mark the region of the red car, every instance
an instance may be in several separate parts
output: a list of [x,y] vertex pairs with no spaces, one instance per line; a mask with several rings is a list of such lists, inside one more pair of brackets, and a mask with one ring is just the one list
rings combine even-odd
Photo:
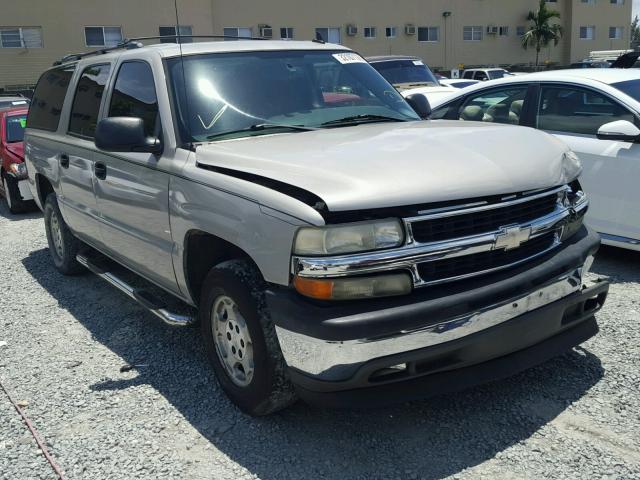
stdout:
[[2,180],[0,184],[0,192],[5,198],[11,213],[18,213],[28,210],[33,205],[33,198],[28,184],[26,167],[24,163],[24,153],[23,140],[28,110],[22,107],[0,110],[0,172]]

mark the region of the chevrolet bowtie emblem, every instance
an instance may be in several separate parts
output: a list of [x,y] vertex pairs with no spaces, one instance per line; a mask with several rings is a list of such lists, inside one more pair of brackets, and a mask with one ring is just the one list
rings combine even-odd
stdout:
[[531,235],[531,227],[524,227],[514,226],[512,227],[506,227],[502,228],[500,233],[497,234],[494,243],[494,249],[499,249],[510,250],[518,247],[523,243],[529,240]]

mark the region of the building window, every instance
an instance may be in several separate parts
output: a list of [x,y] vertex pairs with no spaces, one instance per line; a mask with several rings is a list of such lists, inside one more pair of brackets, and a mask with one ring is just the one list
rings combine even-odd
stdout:
[[546,0],[546,3],[557,3],[557,0]]
[[334,43],[339,44],[341,39],[340,38],[340,28],[332,27],[321,27],[315,29],[316,39],[322,40],[328,43]]
[[371,39],[376,38],[377,32],[377,28],[375,27],[364,27],[363,31],[364,35],[364,38],[369,38]]
[[609,27],[609,39],[616,39],[618,40],[623,38],[623,27]]
[[397,27],[386,27],[385,30],[385,34],[387,38],[395,38],[397,35]]
[[122,29],[120,27],[92,26],[90,27],[85,27],[85,42],[87,47],[114,47],[123,42]]
[[509,34],[509,27],[507,26],[502,26],[500,27],[499,28],[499,36],[508,36]]
[[288,40],[292,40],[294,37],[294,29],[291,27],[283,27],[281,28],[280,29],[280,38],[283,39]]
[[435,42],[439,41],[439,27],[418,27],[418,42]]
[[591,5],[595,4],[595,0],[581,0],[581,3],[588,4],[593,4]]
[[524,36],[526,32],[526,28],[523,26],[517,26],[516,29],[516,34],[519,38],[520,37]]
[[0,28],[0,47],[5,48],[43,48],[42,37],[42,31],[41,27],[14,27],[10,28]]
[[620,5],[624,5],[624,0],[610,0],[610,3],[613,4]]
[[193,43],[192,32],[192,26],[179,26],[178,28],[175,26],[159,26],[159,35],[167,38],[161,38],[160,41],[162,43],[178,43],[177,35],[178,31],[180,33],[178,34],[187,36],[187,38],[182,38],[179,40],[183,43]]
[[224,41],[233,41],[239,37],[251,37],[252,35],[251,28],[241,27],[224,27],[223,31],[224,37],[236,37],[234,38],[225,38]]
[[594,40],[595,38],[595,26],[581,26],[580,29],[580,39],[585,40]]
[[482,26],[463,26],[463,41],[481,41],[483,34],[483,30]]

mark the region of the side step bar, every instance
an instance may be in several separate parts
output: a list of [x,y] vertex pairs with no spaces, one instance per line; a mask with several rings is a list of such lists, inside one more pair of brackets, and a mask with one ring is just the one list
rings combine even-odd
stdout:
[[92,263],[91,260],[84,256],[79,254],[76,259],[80,264],[118,289],[169,325],[182,327],[192,325],[195,321],[194,317],[190,316],[173,313],[168,311],[162,301],[145,290],[136,289],[121,279],[110,272]]

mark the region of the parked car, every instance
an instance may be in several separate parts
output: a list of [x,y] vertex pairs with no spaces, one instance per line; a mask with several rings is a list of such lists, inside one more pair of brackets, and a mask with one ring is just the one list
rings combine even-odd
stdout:
[[469,120],[515,124],[537,128],[553,134],[568,145],[579,157],[585,168],[580,180],[592,200],[586,222],[602,235],[604,243],[640,251],[640,190],[634,185],[640,176],[640,72],[634,69],[581,69],[543,72],[489,82],[464,90],[445,102],[435,104],[432,118]]
[[19,107],[28,107],[30,102],[28,98],[21,96],[23,95],[5,94],[0,94],[0,109],[12,108]]
[[439,81],[422,59],[417,57],[407,56],[383,56],[367,57],[367,61],[390,83],[405,97],[415,94],[423,94],[430,102],[438,98],[444,97],[448,96],[456,91],[454,88],[441,85]]
[[461,78],[466,79],[471,79],[481,81],[493,80],[513,75],[505,69],[501,68],[484,68],[482,69],[465,69],[462,74]]
[[586,60],[585,61],[572,63],[569,68],[572,69],[600,68],[610,68],[611,64],[605,61],[592,61]]
[[457,89],[459,89],[474,85],[480,82],[479,80],[461,79],[447,79],[445,80],[440,80],[440,84],[444,86],[448,86]]
[[11,213],[19,213],[33,207],[33,198],[28,184],[26,168],[24,161],[23,139],[28,109],[22,108],[12,108],[10,109],[0,110],[0,175],[1,179],[0,186],[0,193],[5,198]]
[[26,159],[31,189],[42,209],[52,263],[63,275],[90,269],[170,325],[189,325],[198,320],[208,356],[222,388],[236,405],[252,415],[263,415],[287,406],[298,397],[325,406],[380,404],[449,392],[520,371],[579,344],[598,332],[594,313],[603,305],[609,285],[605,282],[585,286],[585,277],[599,245],[598,235],[581,224],[588,202],[576,177],[581,170],[573,152],[555,138],[536,130],[490,125],[422,121],[425,100],[418,96],[406,100],[362,57],[343,46],[312,42],[246,41],[142,46],[132,41],[107,53],[70,57],[41,76],[27,120]]

